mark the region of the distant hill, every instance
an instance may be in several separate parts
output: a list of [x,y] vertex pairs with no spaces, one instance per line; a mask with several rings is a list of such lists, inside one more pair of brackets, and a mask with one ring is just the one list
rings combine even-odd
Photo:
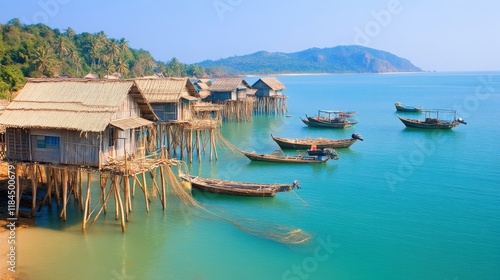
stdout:
[[398,72],[420,72],[422,70],[414,65],[408,60],[397,56],[388,52],[360,46],[352,45],[354,46],[340,46],[329,48],[313,48],[298,52],[290,53],[260,51],[249,55],[237,56],[216,60],[206,60],[197,64],[207,68],[217,68],[230,74],[265,74],[296,73],[375,73]]

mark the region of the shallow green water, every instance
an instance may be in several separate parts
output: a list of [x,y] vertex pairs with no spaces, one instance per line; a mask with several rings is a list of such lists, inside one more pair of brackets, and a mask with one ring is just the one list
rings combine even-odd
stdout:
[[[264,231],[281,225],[304,230],[314,236],[308,244],[288,245],[251,234],[220,218],[200,211],[188,211],[171,198],[166,212],[162,212],[159,199],[153,200],[150,213],[145,212],[141,194],[134,199],[134,209],[125,234],[121,233],[119,224],[111,213],[90,226],[86,234],[81,233],[80,210],[75,208],[68,213],[70,219],[65,222],[59,221],[56,209],[44,210],[37,221],[39,228],[18,231],[18,275],[27,279],[345,279],[498,279],[500,275],[500,138],[500,73],[421,73],[417,74],[385,75],[352,74],[340,75],[285,76],[279,78],[287,88],[289,117],[256,116],[251,123],[225,123],[221,131],[226,138],[241,149],[269,153],[279,148],[270,137],[270,133],[282,137],[314,137],[347,138],[354,132],[361,134],[366,141],[356,143],[349,149],[337,150],[341,159],[320,165],[271,164],[251,162],[243,156],[219,149],[219,161],[211,162],[207,159],[189,165],[192,174],[243,181],[272,182],[291,182],[297,178],[303,188],[294,193],[279,193],[273,198],[243,198],[194,192],[194,197],[208,209],[248,228]],[[396,116],[394,104],[397,100],[405,104],[437,108],[461,107],[460,114],[469,124],[442,132],[406,129]],[[359,123],[352,128],[343,130],[318,129],[306,127],[298,118],[316,113],[318,109],[354,110]],[[252,84],[258,77],[248,77],[247,81]]]

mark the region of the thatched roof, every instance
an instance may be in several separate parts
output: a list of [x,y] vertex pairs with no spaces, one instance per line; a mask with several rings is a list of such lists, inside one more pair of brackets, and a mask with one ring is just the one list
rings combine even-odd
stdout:
[[195,83],[197,84],[196,85],[202,90],[208,90],[209,88],[209,87],[205,82],[199,81]]
[[192,83],[186,78],[159,78],[149,79],[151,78],[144,79],[140,78],[135,80],[136,83],[141,91],[145,96],[149,103],[175,103],[179,102],[180,98],[191,95],[196,96],[196,91]]
[[8,127],[25,128],[63,129],[87,132],[100,132],[105,130],[106,126],[110,123],[113,116],[120,108],[120,104],[130,94],[136,101],[141,111],[141,116],[153,122],[157,118],[151,107],[133,81],[126,80],[67,79],[29,79],[24,87],[3,113],[0,117],[0,123]]
[[[260,78],[260,82],[261,81],[273,90],[282,90],[286,89],[285,87],[278,79],[274,78]],[[257,80],[252,87],[254,87],[258,82]]]
[[89,73],[85,76],[84,77],[84,78],[89,79],[98,79],[99,77],[97,74],[93,73]]
[[250,87],[246,81],[242,78],[216,78],[210,87],[209,90],[213,92],[225,92],[229,91],[230,92],[235,90],[239,88],[250,88]]

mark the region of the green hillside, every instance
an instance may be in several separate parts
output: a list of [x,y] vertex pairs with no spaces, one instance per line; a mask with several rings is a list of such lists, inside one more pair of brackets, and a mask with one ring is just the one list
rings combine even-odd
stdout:
[[232,74],[250,74],[305,73],[373,73],[396,72],[418,72],[423,70],[413,65],[410,61],[387,52],[360,46],[338,46],[331,48],[313,48],[298,52],[293,53],[271,52],[260,51],[250,55],[236,56],[214,61],[208,60],[198,63],[199,65],[209,68],[217,67]]
[[91,72],[101,77],[115,73],[119,73],[122,78],[130,78],[151,75],[157,73],[167,76],[192,76],[203,77],[208,74],[205,69],[197,65],[187,65],[180,63],[175,57],[168,63],[156,61],[147,50],[130,48],[125,38],[118,39],[110,38],[102,31],[94,34],[84,32],[77,35],[73,29],[69,28],[62,31],[58,29],[53,29],[43,24],[24,25],[16,18],[4,24],[0,24],[0,98],[10,98],[10,93],[18,91],[24,85],[26,77],[54,77],[62,75],[73,77],[83,77]]

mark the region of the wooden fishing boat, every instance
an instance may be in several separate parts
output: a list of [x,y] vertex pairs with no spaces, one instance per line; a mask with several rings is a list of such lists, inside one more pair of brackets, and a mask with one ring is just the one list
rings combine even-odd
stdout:
[[346,128],[357,124],[357,121],[353,120],[352,117],[356,112],[340,111],[336,111],[318,110],[318,115],[313,117],[306,115],[306,119],[300,119],[307,125],[313,127],[318,127],[339,128]]
[[284,163],[324,163],[330,159],[338,160],[338,156],[336,152],[330,148],[320,150],[322,154],[306,155],[288,155],[280,154],[282,155],[270,154],[258,154],[254,152],[250,152],[240,151],[248,158],[253,161],[277,162]]
[[396,102],[395,105],[397,111],[404,112],[420,112],[422,111],[422,107],[420,106],[415,106],[403,105],[402,103],[398,102]]
[[202,178],[191,175],[184,174],[180,176],[184,181],[191,183],[192,186],[197,189],[208,192],[226,194],[230,195],[249,196],[270,197],[274,196],[276,192],[287,192],[300,187],[296,179],[292,184],[285,184],[277,183],[273,184],[267,183],[261,183],[241,182],[208,178]]
[[[423,110],[425,113],[425,119],[423,120],[413,119],[402,117],[398,115],[397,116],[403,123],[407,127],[429,129],[450,129],[462,124],[466,125],[467,123],[461,118],[456,119],[456,110],[433,109],[435,110]],[[444,113],[445,114],[452,114],[453,118],[451,120],[440,117],[440,113],[442,117]]]
[[336,149],[339,148],[349,148],[352,144],[358,140],[363,141],[363,138],[358,134],[352,134],[350,139],[338,139],[316,138],[309,138],[302,139],[284,138],[276,137],[271,134],[271,136],[275,142],[279,145],[281,149],[293,149],[304,150],[309,148],[314,145],[319,149],[332,148]]

